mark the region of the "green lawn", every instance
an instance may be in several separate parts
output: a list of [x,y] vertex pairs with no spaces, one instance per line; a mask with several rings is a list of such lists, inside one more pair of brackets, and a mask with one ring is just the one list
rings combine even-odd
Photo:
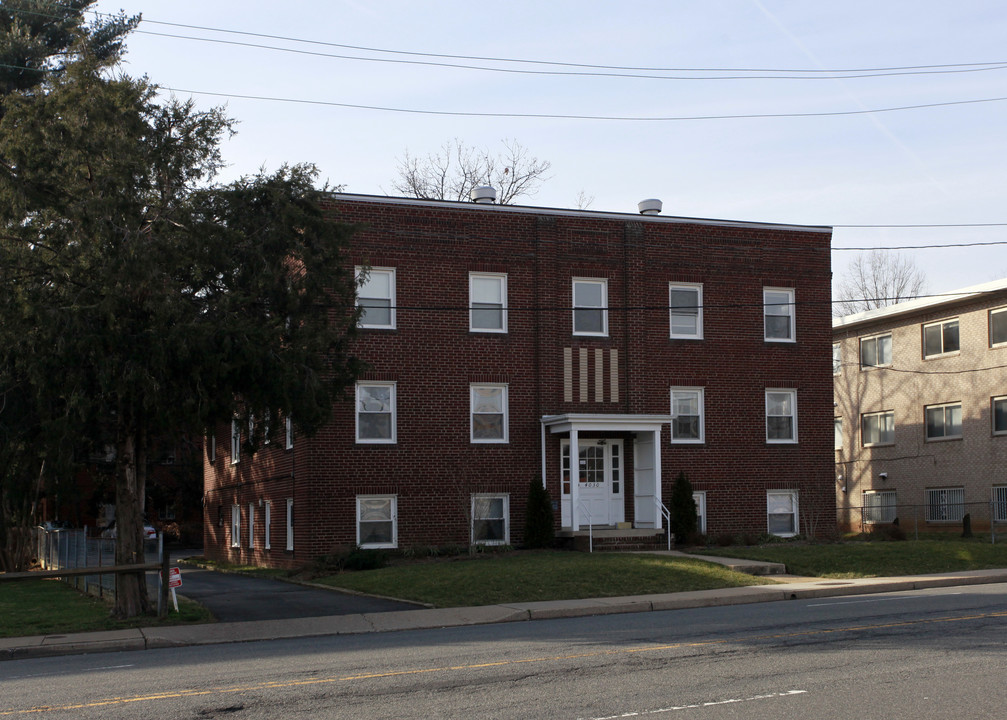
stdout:
[[534,551],[480,555],[475,557],[412,563],[374,570],[342,573],[314,580],[334,587],[422,602],[438,607],[474,606],[504,603],[662,593],[764,584],[769,580],[730,571],[721,566],[697,560],[641,554],[584,553],[555,551]]
[[179,614],[172,610],[164,622],[150,616],[119,622],[110,617],[110,605],[104,600],[84,595],[57,579],[42,580],[10,581],[0,582],[0,637],[9,637],[119,629],[164,624],[211,622],[213,618],[200,604],[179,597]]

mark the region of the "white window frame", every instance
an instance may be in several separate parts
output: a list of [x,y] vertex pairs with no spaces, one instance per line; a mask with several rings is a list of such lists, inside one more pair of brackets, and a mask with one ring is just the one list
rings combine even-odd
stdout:
[[[887,410],[870,413],[865,413],[861,415],[860,429],[861,435],[861,443],[862,447],[872,447],[889,446],[895,444],[895,433],[894,410]],[[891,417],[891,439],[886,441],[881,439],[882,431],[881,425],[878,423],[878,442],[867,442],[867,433],[865,433],[865,422],[870,419],[878,418],[880,424],[880,419],[885,417]]]
[[[671,415],[672,421],[669,434],[671,444],[705,444],[705,387],[691,387],[677,386],[670,388]],[[690,395],[695,397],[698,407],[698,424],[699,438],[675,437],[675,421],[679,416],[677,409],[676,396],[684,396]]]
[[844,446],[843,427],[843,418],[840,416],[834,418],[834,450],[842,450]]
[[237,418],[232,419],[231,432],[231,464],[234,465],[240,463],[241,433],[241,426]]
[[936,488],[926,488],[926,495],[927,500],[926,509],[926,522],[945,523],[960,523],[965,515],[964,496],[964,489],[961,485],[956,487]]
[[[798,418],[797,395],[796,389],[788,388],[767,388],[765,391],[765,436],[767,444],[796,444],[798,441]],[[792,434],[791,438],[770,438],[770,417],[790,417]],[[785,394],[789,396],[792,412],[788,415],[770,415],[770,396],[776,394]]]
[[[398,525],[397,518],[397,495],[357,495],[356,500],[356,531],[357,545],[362,548],[369,549],[390,549],[398,547],[397,534]],[[391,542],[378,542],[364,543],[360,527],[363,522],[391,522]],[[382,500],[388,502],[389,512],[389,518],[378,521],[363,521],[362,516],[363,502],[369,500]]]
[[[504,383],[472,383],[470,387],[470,442],[474,444],[505,444],[509,442],[509,400],[508,385]],[[476,438],[476,418],[478,414],[497,415],[502,415],[502,437],[496,438]],[[501,409],[503,413],[483,413],[477,412],[477,391],[488,390],[500,390]]]
[[[703,339],[703,284],[670,282],[669,287],[669,331],[671,339]],[[694,332],[675,332],[675,318],[676,314],[673,296],[676,291],[694,292],[696,294],[695,317],[696,328]],[[677,314],[692,317],[691,312]]]
[[[921,328],[922,356],[926,360],[955,355],[960,353],[960,330],[959,319],[956,317],[929,323],[923,324]],[[928,353],[927,348],[927,331],[935,328],[938,329],[940,340],[940,349],[938,352]],[[946,328],[952,325],[955,325],[958,346],[950,350],[945,347],[947,341]]]
[[[988,331],[989,347],[992,348],[1007,347],[1007,307],[989,309]],[[1003,324],[1004,335],[1004,339],[998,342],[994,340],[994,325],[995,319],[998,324]]]
[[240,505],[235,503],[231,507],[231,548],[240,548],[241,540],[241,520]]
[[271,501],[267,499],[264,503],[264,549],[269,550],[271,549],[271,543],[270,539],[271,531]]
[[[799,500],[798,491],[794,490],[768,490],[766,495],[767,501],[767,532],[778,537],[793,537],[799,534]],[[783,532],[774,532],[771,517],[785,515],[792,517],[792,530]],[[785,513],[779,512],[770,512],[774,509],[773,500],[774,496],[781,498],[787,496],[790,507],[790,511]]]
[[837,342],[832,344],[832,353],[833,375],[840,375],[842,368],[842,354],[841,343]]
[[893,522],[897,516],[897,494],[895,490],[864,490],[863,495],[863,521],[868,524]]
[[[396,395],[397,383],[393,382],[365,381],[360,381],[356,383],[355,406],[355,421],[356,443],[361,444],[393,444],[397,442],[397,406]],[[362,437],[360,420],[361,414],[387,414],[383,412],[379,413],[361,409],[361,389],[367,387],[375,387],[388,388],[389,392],[390,418],[390,438],[380,438]]]
[[251,501],[248,505],[248,549],[254,549],[254,536],[255,514],[255,506]]
[[707,531],[706,512],[706,491],[694,491],[692,495],[697,511],[697,529],[699,533],[705,535]]
[[[509,493],[473,493],[471,499],[471,509],[472,525],[470,529],[470,536],[473,544],[491,546],[510,545],[510,522]],[[503,538],[498,540],[494,539],[481,539],[476,537],[476,525],[481,521],[503,521]],[[480,500],[485,501],[502,500],[502,517],[482,517],[477,514],[477,508]]]
[[[998,436],[1007,435],[1007,396],[1000,396],[998,397],[992,397],[990,406],[991,412],[991,431],[993,435]],[[1001,429],[997,429],[997,405],[1002,405],[1004,409],[1005,423]]]
[[[508,294],[506,273],[493,273],[473,272],[469,273],[469,332],[490,333],[504,334],[508,332],[508,323],[507,300]],[[497,284],[500,303],[480,303],[483,307],[476,308],[476,286],[481,282],[493,282]],[[500,323],[499,327],[476,326],[476,314],[477,310],[497,310],[500,314]]]
[[[391,267],[376,267],[366,268],[358,265],[355,269],[355,279],[357,283],[357,307],[365,308],[358,324],[359,328],[378,329],[396,329],[396,269]],[[362,303],[366,300],[385,301],[389,302],[389,321],[385,323],[365,322],[366,306]],[[376,294],[375,290],[370,287],[372,280],[378,276],[387,278],[388,289],[386,294]],[[364,282],[360,284],[361,277],[366,275]]]
[[[572,278],[571,292],[572,304],[572,321],[573,335],[580,336],[608,337],[608,280],[596,278]],[[577,331],[577,319],[578,311],[601,311],[602,331]],[[595,285],[601,287],[601,305],[577,305],[577,288],[579,284],[588,285]]]
[[294,430],[291,416],[290,418],[288,415],[285,419],[285,450],[291,450],[294,445]]
[[[963,427],[962,406],[961,402],[945,403],[925,406],[924,411],[924,423],[925,437],[927,441],[938,441],[962,439]],[[957,407],[958,415],[958,430],[957,434],[948,434],[948,411],[953,412]],[[931,414],[939,415],[941,419],[941,424],[942,434],[938,435],[931,435],[930,431],[931,425],[930,420]]]
[[293,498],[286,498],[286,535],[285,550],[292,552],[294,549],[294,502]]
[[[893,360],[894,346],[891,332],[887,332],[871,336],[866,336],[859,339],[859,362],[861,369],[867,368],[886,367],[891,367]],[[878,348],[879,342],[884,339],[888,339],[888,344],[889,356],[886,362],[876,362],[872,364],[864,362],[864,348],[865,344],[873,342],[875,359],[878,360]]]
[[994,485],[991,489],[992,517],[994,523],[1007,523],[1007,485]]
[[[791,343],[796,342],[795,290],[791,288],[777,287],[763,287],[764,318],[764,341],[769,342],[776,342]],[[769,317],[788,317],[789,329],[787,336],[783,337],[770,336]],[[771,301],[770,294],[776,294],[786,296],[786,303],[781,303],[777,298]]]

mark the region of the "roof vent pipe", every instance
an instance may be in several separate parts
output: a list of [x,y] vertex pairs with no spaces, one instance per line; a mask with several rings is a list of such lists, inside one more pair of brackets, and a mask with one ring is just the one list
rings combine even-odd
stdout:
[[658,199],[646,199],[638,202],[638,209],[640,214],[647,215],[657,215],[661,213],[663,205],[662,201]]
[[493,204],[496,200],[496,191],[493,187],[487,186],[476,186],[470,192],[470,197],[473,202],[483,204]]

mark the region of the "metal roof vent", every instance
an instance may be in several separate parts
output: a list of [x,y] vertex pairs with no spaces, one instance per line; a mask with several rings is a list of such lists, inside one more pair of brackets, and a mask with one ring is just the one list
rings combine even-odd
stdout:
[[657,215],[661,213],[663,205],[661,199],[644,199],[638,203],[638,209],[640,214],[649,215]]
[[476,186],[470,192],[470,197],[473,202],[483,204],[491,204],[496,202],[496,191],[493,187],[487,186]]

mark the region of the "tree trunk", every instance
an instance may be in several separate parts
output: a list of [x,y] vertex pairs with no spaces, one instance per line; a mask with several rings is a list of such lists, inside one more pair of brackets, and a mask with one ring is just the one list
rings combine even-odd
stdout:
[[[143,530],[143,471],[141,463],[145,454],[139,446],[138,440],[142,437],[135,424],[123,418],[120,422],[120,430],[117,443],[115,524],[117,534],[115,556],[116,565],[144,563]],[[144,614],[149,610],[150,606],[144,573],[117,574],[115,603],[112,613],[117,618],[129,618]]]

